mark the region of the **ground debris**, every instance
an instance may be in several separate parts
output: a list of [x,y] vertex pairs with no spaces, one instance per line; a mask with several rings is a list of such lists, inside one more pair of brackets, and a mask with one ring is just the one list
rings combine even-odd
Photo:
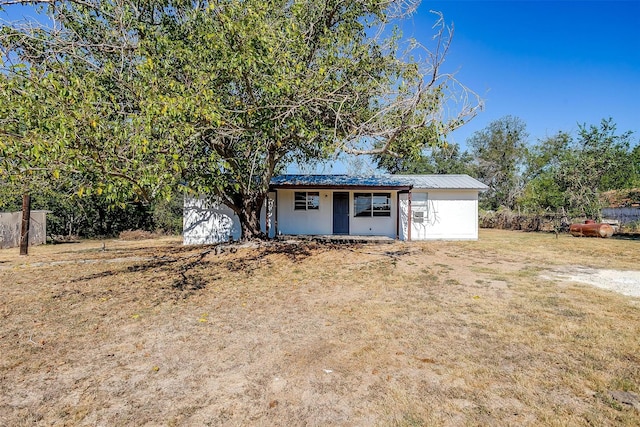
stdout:
[[640,396],[634,393],[626,391],[616,390],[614,391],[608,391],[608,395],[615,401],[624,405],[635,409],[640,412]]
[[411,251],[407,249],[400,249],[402,250],[390,251],[386,251],[385,250],[384,255],[391,257],[398,257],[406,255],[411,253]]

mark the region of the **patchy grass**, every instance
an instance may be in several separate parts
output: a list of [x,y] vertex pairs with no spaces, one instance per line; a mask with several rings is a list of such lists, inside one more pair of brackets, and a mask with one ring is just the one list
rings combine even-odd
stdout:
[[158,232],[152,232],[144,230],[127,230],[120,232],[118,237],[122,240],[143,240],[154,239],[162,236],[162,234]]
[[263,245],[251,247],[183,247],[177,239],[93,242],[32,248],[30,257],[18,257],[16,249],[0,251],[0,425],[390,425],[395,426],[448,425],[640,425],[640,413],[611,398],[609,390],[640,393],[640,301],[586,285],[543,278],[545,271],[574,264],[597,268],[639,270],[640,242],[486,230],[477,242],[396,243],[392,246],[331,246],[312,243]]

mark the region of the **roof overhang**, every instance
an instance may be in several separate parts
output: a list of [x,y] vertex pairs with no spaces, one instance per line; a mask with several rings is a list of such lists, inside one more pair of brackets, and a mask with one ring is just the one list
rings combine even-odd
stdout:
[[268,190],[273,191],[279,189],[316,189],[339,190],[378,190],[407,192],[413,189],[428,190],[482,191],[488,189],[486,185],[467,175],[393,175],[371,176],[331,175],[281,175],[273,177]]
[[378,190],[393,191],[408,191],[413,187],[412,183],[387,176],[362,176],[340,175],[280,175],[275,177],[271,180],[269,190],[286,189],[308,189],[331,190],[361,190],[374,191]]
[[307,189],[330,190],[369,190],[374,191],[374,190],[397,191],[409,191],[414,187],[405,185],[401,186],[369,185],[341,185],[319,184],[272,184],[268,187],[270,191],[281,189]]

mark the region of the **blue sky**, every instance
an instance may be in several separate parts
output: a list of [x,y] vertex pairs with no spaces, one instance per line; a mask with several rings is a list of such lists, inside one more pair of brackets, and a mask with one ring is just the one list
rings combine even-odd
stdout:
[[531,143],[562,130],[576,133],[579,123],[599,124],[602,118],[612,117],[618,126],[618,131],[635,131],[634,142],[640,139],[640,0],[615,1],[497,1],[450,0],[450,1],[424,1],[415,16],[403,25],[403,35],[426,41],[432,34],[433,17],[429,10],[441,10],[446,21],[454,24],[455,32],[453,42],[446,64],[447,70],[458,70],[457,77],[464,84],[482,96],[486,109],[469,123],[452,134],[450,140],[464,146],[467,138],[493,121],[507,115],[517,116],[526,123]]

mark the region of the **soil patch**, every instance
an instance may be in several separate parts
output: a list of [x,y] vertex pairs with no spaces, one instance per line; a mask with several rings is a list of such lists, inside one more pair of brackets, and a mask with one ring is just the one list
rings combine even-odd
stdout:
[[621,293],[621,294],[636,297],[640,297],[640,271],[625,271],[605,269],[598,269],[577,266],[575,267],[570,267],[555,271],[551,277],[566,281],[578,282]]

